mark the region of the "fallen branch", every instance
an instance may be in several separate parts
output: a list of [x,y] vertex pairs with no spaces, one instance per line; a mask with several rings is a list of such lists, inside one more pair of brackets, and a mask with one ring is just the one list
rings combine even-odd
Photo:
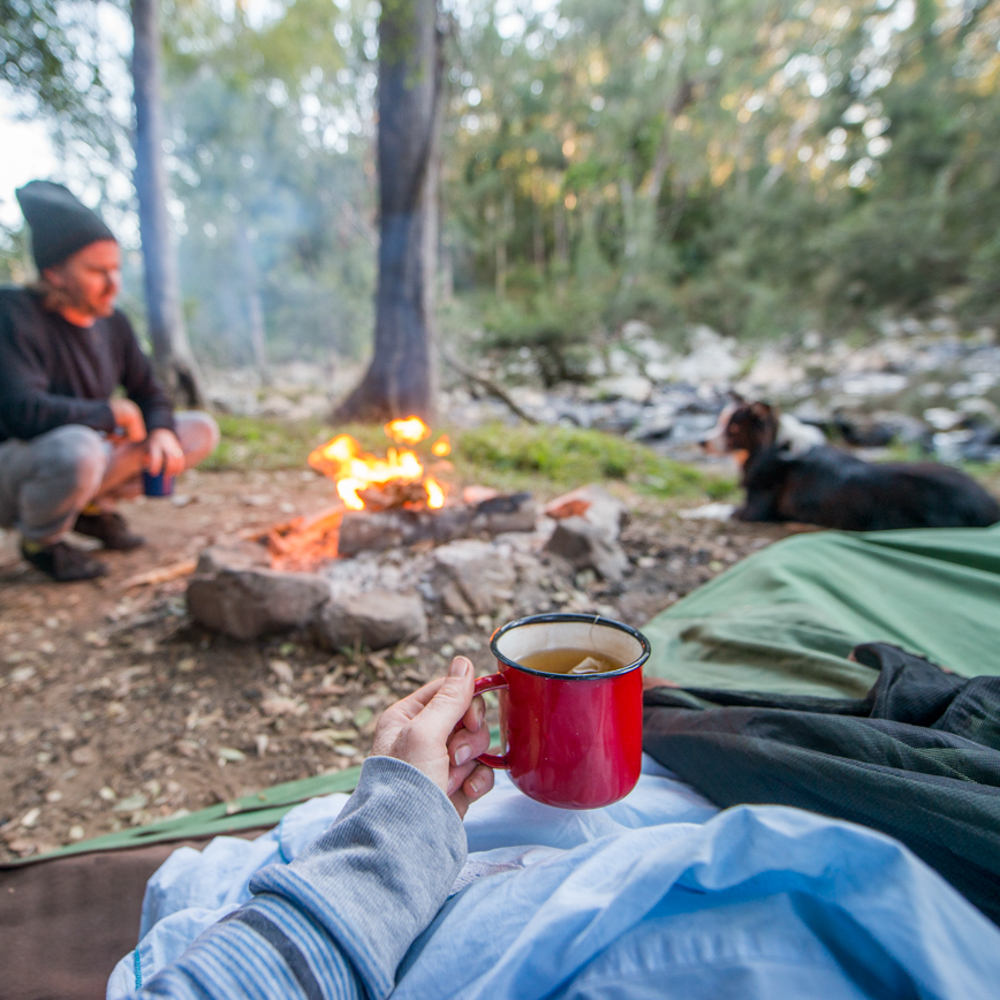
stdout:
[[127,578],[122,584],[122,588],[129,588],[138,586],[155,585],[168,582],[193,573],[198,562],[194,557]]
[[524,411],[502,388],[492,381],[475,373],[452,356],[441,346],[441,356],[446,363],[467,380],[479,386],[488,393],[501,401],[519,418],[530,424],[536,425],[540,422]]

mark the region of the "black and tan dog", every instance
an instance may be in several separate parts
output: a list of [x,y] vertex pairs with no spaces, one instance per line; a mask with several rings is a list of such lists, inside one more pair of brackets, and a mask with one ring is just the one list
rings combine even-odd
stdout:
[[714,434],[702,444],[709,452],[733,454],[742,465],[742,485],[746,491],[746,500],[733,516],[744,521],[795,521],[844,530],[874,530],[923,527],[978,527],[1000,522],[1000,504],[971,478],[954,468],[937,464],[867,463],[844,451],[825,445],[821,433],[764,403],[739,400],[723,411]]

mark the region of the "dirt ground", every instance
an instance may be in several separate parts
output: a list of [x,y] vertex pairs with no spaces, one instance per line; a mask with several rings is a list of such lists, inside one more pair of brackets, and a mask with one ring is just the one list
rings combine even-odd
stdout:
[[[387,704],[441,672],[455,651],[469,655],[481,673],[491,672],[488,635],[500,621],[433,616],[429,633],[422,642],[380,654],[331,655],[295,633],[244,644],[208,633],[188,619],[184,602],[185,578],[154,586],[131,583],[133,576],[197,555],[206,545],[244,530],[319,511],[331,503],[331,485],[311,472],[187,473],[174,499],[143,499],[122,509],[149,544],[130,554],[107,553],[110,575],[95,582],[55,585],[19,558],[14,535],[0,533],[0,859],[45,852],[63,844],[208,806],[276,783],[348,767],[368,753],[377,716]],[[632,497],[633,517],[622,538],[634,567],[622,588],[610,589],[584,574],[544,594],[538,612],[585,603],[636,626],[749,553],[788,533],[782,527],[679,519],[676,510],[693,504]]]

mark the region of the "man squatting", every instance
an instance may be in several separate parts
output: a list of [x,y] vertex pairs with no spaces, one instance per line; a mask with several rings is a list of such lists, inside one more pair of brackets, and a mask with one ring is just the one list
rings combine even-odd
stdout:
[[[20,532],[22,556],[58,582],[90,579],[107,573],[105,564],[64,540],[72,530],[101,540],[105,549],[127,551],[144,544],[114,509],[115,501],[136,496],[142,491],[141,473],[176,475],[206,458],[218,444],[219,432],[213,417],[201,412],[172,412],[171,401],[155,379],[150,361],[142,352],[128,318],[114,306],[121,286],[119,245],[107,225],[60,184],[35,180],[15,192],[32,233],[32,251],[40,277],[29,288],[0,288],[0,526]],[[128,398],[112,397],[120,385]]]

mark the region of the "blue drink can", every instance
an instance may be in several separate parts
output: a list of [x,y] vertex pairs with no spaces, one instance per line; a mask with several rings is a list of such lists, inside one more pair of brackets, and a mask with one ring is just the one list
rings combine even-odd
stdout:
[[159,475],[153,476],[144,470],[143,475],[144,495],[151,497],[166,497],[173,495],[173,477],[162,471]]

